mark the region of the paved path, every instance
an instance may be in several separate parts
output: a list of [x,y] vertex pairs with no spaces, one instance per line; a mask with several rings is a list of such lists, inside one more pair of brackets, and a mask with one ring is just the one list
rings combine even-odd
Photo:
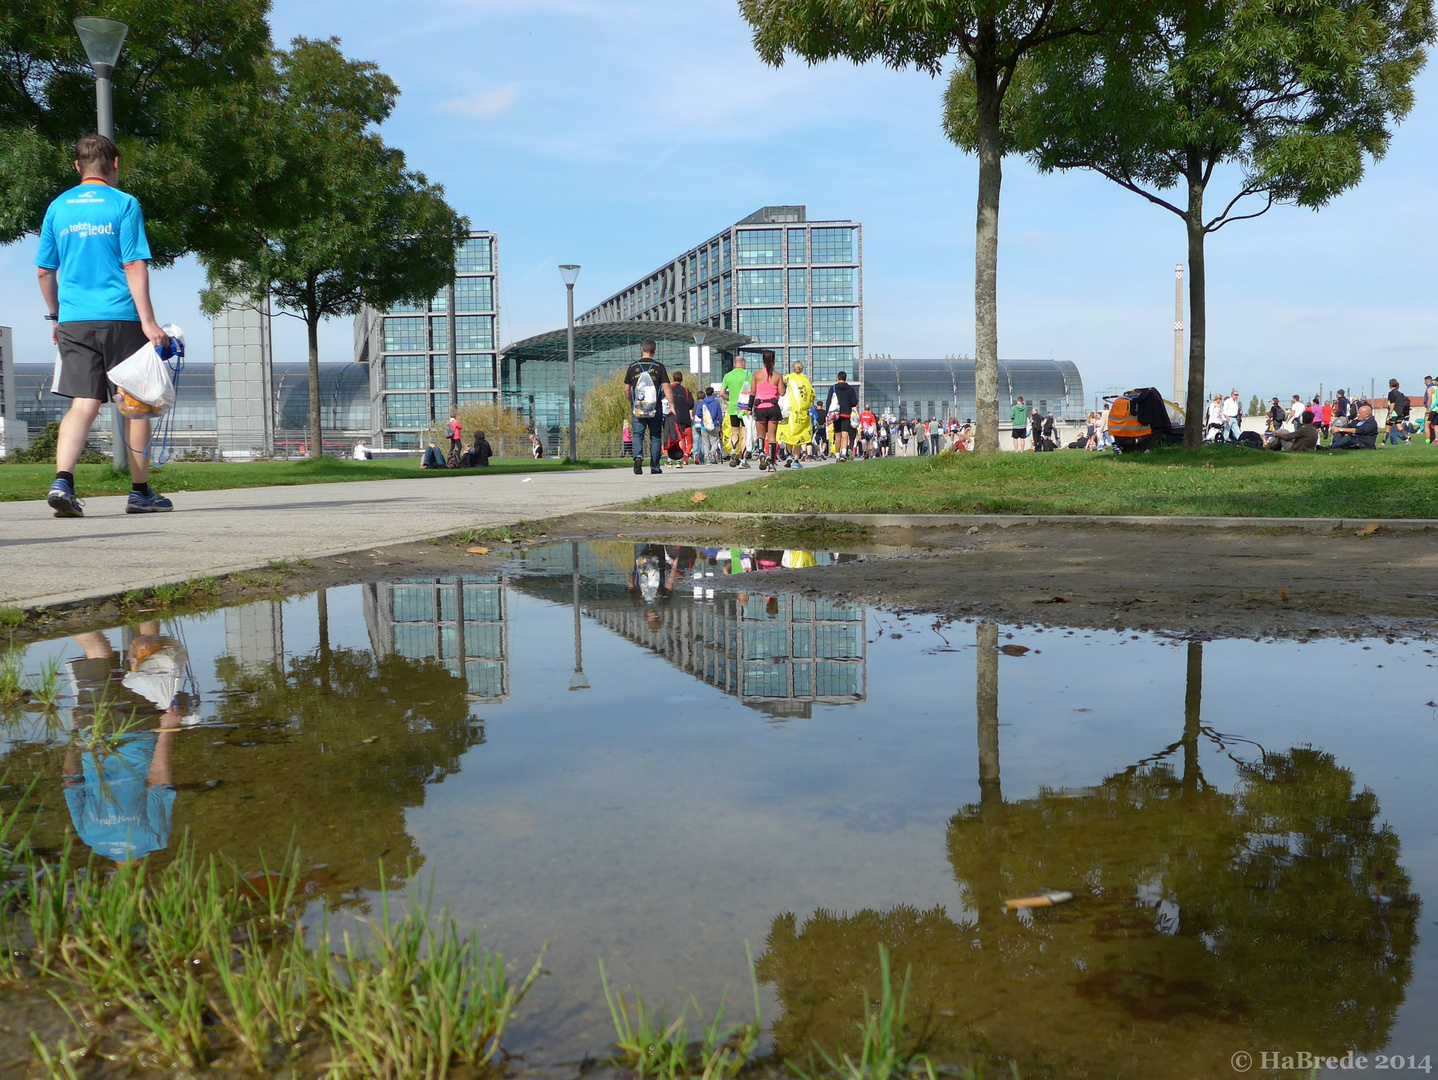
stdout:
[[124,496],[86,499],[84,519],[57,519],[42,501],[0,503],[0,603],[30,607],[70,603],[184,580],[257,568],[274,559],[314,558],[435,537],[473,526],[490,527],[621,504],[648,494],[733,483],[755,477],[758,473],[719,466],[667,469],[660,477],[634,475],[629,469],[536,473],[528,480],[521,474],[334,483],[172,494],[177,509],[171,514],[127,516]]

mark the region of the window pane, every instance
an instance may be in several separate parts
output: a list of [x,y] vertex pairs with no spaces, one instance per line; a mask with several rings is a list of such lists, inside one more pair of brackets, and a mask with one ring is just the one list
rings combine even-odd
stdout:
[[410,350],[422,350],[426,348],[425,335],[425,318],[403,318],[387,317],[384,323],[384,351],[389,352],[402,352]]
[[723,269],[728,270],[731,264],[731,256],[730,241],[727,236],[722,239]]
[[431,300],[429,304],[429,311],[434,312],[446,312],[447,291],[442,289]]
[[461,390],[490,388],[494,386],[492,358],[487,355],[462,353],[457,355],[458,375],[457,387]]
[[788,263],[797,264],[806,262],[806,236],[807,230],[801,229],[789,229],[788,234]]
[[738,231],[736,235],[736,260],[739,265],[777,265],[781,263],[782,229],[751,229]]
[[392,313],[421,313],[426,310],[424,303],[405,302],[394,305],[387,310]]
[[738,313],[738,332],[751,337],[761,342],[776,342],[784,340],[783,308],[740,309]]
[[465,315],[456,317],[456,347],[462,349],[494,349],[493,316]]
[[803,363],[807,366],[808,352],[808,348],[795,348],[791,347],[789,350],[791,365],[796,362]]
[[812,263],[835,263],[856,261],[854,249],[854,230],[850,228],[814,228],[812,240]]
[[789,270],[788,275],[789,303],[803,303],[807,301],[807,284],[806,280],[807,270]]
[[741,305],[752,304],[779,304],[783,302],[782,290],[783,272],[777,268],[770,270],[743,270],[737,271],[738,284],[737,289],[737,303]]
[[438,354],[431,357],[432,380],[431,385],[434,389],[447,389],[449,385],[448,378],[448,359],[447,354]]
[[426,359],[423,355],[390,355],[385,360],[385,389],[423,389],[427,386],[425,369]]
[[430,341],[428,347],[437,350],[448,348],[448,325],[447,316],[431,316],[430,321]]
[[789,309],[788,324],[789,329],[788,338],[792,341],[803,341],[808,340],[808,314],[807,309],[799,307]]
[[472,238],[464,241],[457,255],[456,268],[457,272],[483,272],[492,270],[491,238]]
[[428,425],[428,394],[390,394],[385,397],[386,426],[416,428]]
[[842,370],[849,374],[853,374],[854,347],[817,347],[812,350],[813,367],[810,373],[815,383],[830,383],[834,381],[838,371]]
[[834,302],[851,302],[855,301],[854,288],[855,269],[847,268],[814,268],[813,275],[814,303]]
[[457,312],[493,310],[493,279],[486,277],[459,277],[455,284]]
[[814,308],[813,313],[813,341],[818,342],[842,342],[855,340],[854,307],[839,307],[837,308]]

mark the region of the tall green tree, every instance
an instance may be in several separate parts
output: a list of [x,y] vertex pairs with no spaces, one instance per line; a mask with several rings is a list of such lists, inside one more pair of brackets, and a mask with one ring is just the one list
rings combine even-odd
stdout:
[[[1089,168],[1177,216],[1184,224],[1189,251],[1190,341],[1185,447],[1198,447],[1202,436],[1206,358],[1206,238],[1232,222],[1253,218],[1282,202],[1318,209],[1361,180],[1367,160],[1383,156],[1395,125],[1412,109],[1414,79],[1426,61],[1425,47],[1436,35],[1432,0],[1159,0],[1136,9],[1120,30],[1082,40],[1070,48],[1032,53],[1025,101],[1010,116],[1010,136],[1041,170]],[[1215,213],[1206,201],[1215,178],[1224,188]]]
[[122,159],[121,183],[144,206],[151,249],[161,265],[187,252],[213,249],[216,225],[249,202],[256,165],[246,117],[256,71],[270,50],[266,0],[9,0],[0,7],[0,245],[38,231],[48,202],[75,181],[73,142],[96,128],[93,75],[72,22],[79,15],[100,15],[125,21],[131,28],[114,74],[115,128]]
[[972,147],[979,157],[975,260],[976,450],[987,454],[998,451],[998,325],[996,296],[1001,160],[1007,150],[1001,122],[1002,106],[1025,57],[1037,48],[1054,45],[1093,30],[1112,6],[1104,0],[740,0],[741,13],[752,28],[755,47],[764,62],[779,67],[789,51],[812,63],[844,56],[858,64],[877,59],[896,69],[911,67],[937,76],[951,57],[956,60],[954,84],[972,91],[966,95],[951,90],[946,108],[950,114],[961,101],[971,110]]
[[307,325],[310,380],[310,457],[322,455],[318,328],[323,319],[356,314],[364,304],[381,309],[397,304],[428,301],[453,277],[456,252],[470,226],[444,202],[443,189],[407,167],[402,152],[386,145],[374,129],[392,113],[399,88],[372,63],[348,60],[335,40],[296,39],[288,51],[274,53],[270,69],[261,77],[262,91],[255,118],[257,138],[265,144],[269,165],[264,179],[257,183],[253,212],[236,214],[224,227],[216,255],[204,258],[211,285],[204,302],[212,312],[236,296],[269,303]]

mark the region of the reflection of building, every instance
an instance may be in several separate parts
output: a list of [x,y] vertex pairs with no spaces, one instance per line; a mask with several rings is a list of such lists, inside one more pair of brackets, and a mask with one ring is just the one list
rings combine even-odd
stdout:
[[862,226],[850,221],[808,222],[805,206],[766,206],[625,288],[580,317],[585,324],[625,320],[690,323],[744,334],[760,346],[775,349],[783,371],[794,361],[803,361],[816,387],[826,387],[842,369],[858,384],[863,342]]
[[[356,317],[354,327],[354,361],[368,366],[372,403],[372,435],[379,446],[418,447],[422,431],[448,415],[450,404],[450,332],[453,327],[457,398],[460,405],[490,402],[496,393],[496,349],[498,334],[497,238],[490,231],[471,232],[457,253],[455,283],[428,302],[396,306],[384,313],[365,307]],[[454,312],[447,310],[450,295],[454,298]]]
[[[850,704],[866,698],[866,610],[862,606],[783,593],[764,593],[763,573],[721,574],[722,563],[689,546],[665,548],[682,570],[671,596],[652,609],[660,612],[661,624],[653,629],[646,620],[645,608],[634,603],[627,588],[634,548],[633,544],[593,542],[579,546],[583,611],[596,622],[664,656],[670,663],[750,705],[776,716],[809,716],[813,704]],[[532,549],[524,555],[525,573],[512,582],[522,592],[569,604],[572,552],[568,544]],[[846,557],[816,551],[815,569]],[[730,590],[750,589],[743,605]],[[715,598],[711,591],[722,584],[725,592]]]
[[779,716],[809,716],[813,704],[851,704],[866,699],[866,612],[860,606],[816,598],[779,593],[776,612],[766,612],[766,596],[750,595],[743,605],[732,596],[704,602],[677,594],[663,610],[663,624],[656,630],[647,625],[642,607],[592,606],[588,612],[594,620],[661,654],[675,666],[738,698],[745,704]]
[[414,579],[366,584],[364,595],[364,611],[373,649],[378,657],[394,653],[413,659],[435,658],[452,673],[463,673],[471,700],[500,701],[509,695],[507,605],[503,575],[495,574]]
[[225,653],[246,669],[272,667],[284,661],[283,604],[276,602],[262,602],[224,609]]
[[[877,414],[888,412],[901,419],[976,419],[975,362],[971,359],[929,360],[899,360],[869,357],[863,369],[865,403]],[[1019,396],[1042,413],[1053,412],[1056,418],[1081,420],[1086,414],[1083,386],[1077,367],[1071,362],[1047,360],[999,360],[999,416],[1006,421],[1009,408]]]

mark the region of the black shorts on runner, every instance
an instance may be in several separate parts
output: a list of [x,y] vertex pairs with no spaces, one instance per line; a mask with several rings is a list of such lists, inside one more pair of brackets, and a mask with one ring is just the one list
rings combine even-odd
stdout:
[[757,422],[766,423],[773,422],[777,423],[783,420],[782,410],[778,404],[757,406],[753,411],[754,418]]
[[1028,436],[1027,428],[1014,428],[1012,431],[1012,438],[1017,439],[1026,439]]
[[741,430],[744,425],[744,417],[740,414],[728,414],[727,420],[728,426],[731,430]]
[[139,321],[96,320],[63,322],[58,324],[57,331],[61,368],[57,394],[68,398],[87,398],[110,401],[113,390],[105,374],[145,345],[148,340]]
[[851,416],[841,414],[836,417],[833,424],[834,435],[843,434],[853,435],[853,429]]

